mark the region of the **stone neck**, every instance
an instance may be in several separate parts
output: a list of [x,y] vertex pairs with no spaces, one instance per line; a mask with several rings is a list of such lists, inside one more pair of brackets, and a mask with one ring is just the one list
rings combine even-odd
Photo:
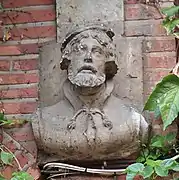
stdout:
[[84,97],[89,96],[95,96],[101,92],[103,92],[104,91],[106,87],[105,88],[105,83],[101,85],[96,87],[84,87],[74,86],[74,88],[75,92],[81,96],[86,96]]
[[[64,85],[64,88],[63,88],[65,96],[73,107],[74,107],[75,110],[78,110],[84,107],[84,106],[90,108],[97,108],[101,109],[104,105],[104,104],[107,99],[111,94],[114,86],[112,81],[108,81],[101,86],[95,89],[87,89],[91,91],[90,94],[85,93],[85,94],[80,92],[82,91],[78,89],[67,80]],[[85,91],[86,93],[86,90]]]

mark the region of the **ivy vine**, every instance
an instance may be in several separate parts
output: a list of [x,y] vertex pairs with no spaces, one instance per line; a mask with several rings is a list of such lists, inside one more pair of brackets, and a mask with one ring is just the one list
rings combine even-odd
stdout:
[[[179,162],[177,161],[179,158],[179,147],[176,142],[177,137],[177,133],[170,133],[164,136],[157,135],[151,138],[149,144],[142,144],[140,156],[138,158],[136,163],[132,164],[126,168],[127,180],[133,180],[136,175],[142,176],[144,180],[145,179],[153,180],[159,177],[165,177],[173,174],[173,172],[179,172]],[[179,112],[179,78],[177,73],[175,74],[170,74],[162,79],[161,82],[158,83],[149,97],[144,107],[144,111],[150,111],[154,112],[156,116],[160,116],[163,122],[163,130],[165,130],[177,119]],[[166,30],[168,35],[173,35],[177,39],[179,39],[179,20],[178,16],[179,10],[179,6],[174,6],[165,8],[161,10],[165,17],[162,23],[163,26]],[[172,179],[179,179],[174,177]]]
[[[14,154],[4,145],[0,143],[0,169],[2,169],[6,166],[13,166],[12,163],[15,159],[15,161],[18,166],[18,171],[12,173],[12,178],[9,180],[33,180],[33,177],[29,174],[27,172],[23,171],[19,162]],[[20,126],[19,125],[24,123],[24,120],[10,120],[5,117],[4,112],[1,112],[0,115],[0,126],[1,128],[5,126],[11,127],[12,126],[16,125]],[[2,173],[0,173],[0,180],[6,180]]]

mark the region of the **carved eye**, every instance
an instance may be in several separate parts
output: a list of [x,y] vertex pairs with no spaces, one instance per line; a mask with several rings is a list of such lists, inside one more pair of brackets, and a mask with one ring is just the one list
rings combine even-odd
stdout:
[[91,51],[97,55],[102,55],[104,53],[102,49],[100,48],[95,48]]
[[81,44],[80,43],[79,48],[81,51],[85,51],[87,48],[87,46]]
[[72,49],[73,49],[74,52],[79,52],[79,48],[78,45],[74,45]]

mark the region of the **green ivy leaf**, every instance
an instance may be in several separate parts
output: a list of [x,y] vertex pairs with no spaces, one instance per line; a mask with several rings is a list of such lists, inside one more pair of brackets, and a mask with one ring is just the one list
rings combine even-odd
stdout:
[[140,163],[145,162],[145,158],[143,156],[139,156],[136,160],[136,162]]
[[175,140],[177,133],[173,132],[168,133],[165,137],[165,141],[169,142],[169,143]]
[[165,142],[164,136],[157,135],[155,136],[151,139],[151,146],[154,147],[159,147],[159,148],[164,146],[164,140]]
[[179,171],[179,164],[176,164],[172,169],[172,170],[177,171]]
[[135,173],[127,173],[126,180],[133,180],[134,178],[137,174]]
[[162,155],[160,154],[162,153],[155,154],[151,152],[150,155],[149,154],[147,158],[150,159],[155,160]]
[[0,122],[6,119],[4,113],[0,113]]
[[1,120],[0,126],[6,125],[10,125],[13,124],[13,120],[3,120],[2,122]]
[[167,35],[171,34],[173,31],[175,27],[175,26],[176,25],[172,24],[172,20],[167,19],[163,20],[163,23],[162,24],[165,29],[166,29],[167,33]]
[[162,161],[163,160],[156,160],[156,161],[151,159],[147,159],[146,162],[146,164],[152,167],[155,167],[160,165]]
[[169,76],[164,77],[162,81],[156,85],[156,87],[150,96],[148,100],[145,105],[144,110],[154,111],[157,107],[158,106],[160,110],[164,126],[164,130],[172,123],[177,116],[179,111],[179,79],[176,75],[172,74],[168,75]]
[[154,172],[154,171],[153,167],[147,165],[144,169],[141,175],[145,178],[147,178],[151,176]]
[[143,164],[141,163],[135,163],[130,165],[126,168],[127,172],[131,172],[136,173],[143,171],[144,167],[145,168]]
[[157,119],[160,117],[161,117],[161,115],[159,107],[157,106],[154,112],[154,118]]
[[1,151],[0,156],[1,160],[4,164],[11,165],[13,158],[13,154],[3,151]]
[[1,173],[0,174],[0,180],[6,180]]
[[6,180],[4,177],[0,176],[0,180]]
[[174,34],[172,35],[176,36],[176,38],[179,38],[179,32],[172,33]]
[[146,162],[147,165],[153,167],[155,167],[156,166],[155,161],[151,159],[147,159]]
[[176,163],[175,160],[170,159],[166,159],[162,161],[161,166],[162,167],[168,169],[173,169],[173,167]]
[[13,180],[33,180],[33,177],[31,176],[26,172],[21,171],[19,172],[15,172],[11,175],[14,176],[10,179]]
[[173,33],[176,27],[179,23],[179,19],[173,19],[167,22],[163,23],[163,27],[166,29],[168,35]]
[[166,169],[163,167],[159,166],[155,166],[154,168],[157,175],[162,177],[167,176],[168,176],[168,169]]
[[179,10],[179,6],[173,6],[171,7],[163,8],[161,11],[163,14],[169,17],[170,16],[174,16]]

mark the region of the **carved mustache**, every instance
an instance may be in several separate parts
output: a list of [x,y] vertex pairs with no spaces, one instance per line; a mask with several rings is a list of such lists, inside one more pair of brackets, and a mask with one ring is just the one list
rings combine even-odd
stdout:
[[82,66],[80,69],[79,67],[78,73],[82,71],[83,70],[89,70],[93,72],[94,73],[98,72],[97,71],[93,66],[89,65],[86,65]]

